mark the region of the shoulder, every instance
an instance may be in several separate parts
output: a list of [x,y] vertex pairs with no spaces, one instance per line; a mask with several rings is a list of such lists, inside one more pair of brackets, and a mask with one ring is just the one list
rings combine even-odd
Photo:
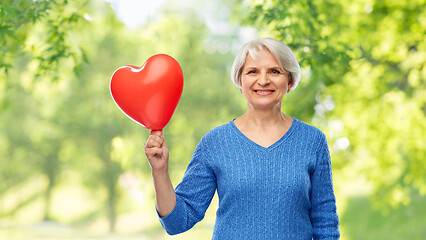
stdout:
[[298,135],[308,140],[312,141],[316,141],[321,142],[326,141],[326,136],[319,128],[312,125],[306,123],[302,121],[295,118],[294,119],[294,120],[297,125],[297,131],[296,131]]
[[195,152],[202,152],[203,156],[213,161],[218,158],[214,156],[216,156],[227,149],[229,150],[229,136],[233,134],[233,130],[232,121],[228,122],[228,123],[215,127],[206,133],[201,139],[198,144]]
[[209,131],[202,137],[201,141],[207,143],[216,143],[221,140],[225,137],[230,135],[232,131],[232,120],[222,125],[214,127],[214,128]]
[[[330,158],[329,155],[329,152],[327,140],[325,133],[320,130],[319,128],[309,124],[303,122],[299,120],[298,119],[299,126],[297,131],[300,137],[304,139],[307,146],[311,146],[312,151],[315,152],[316,156],[322,159],[326,160]],[[323,156],[328,156],[328,157],[323,158]]]

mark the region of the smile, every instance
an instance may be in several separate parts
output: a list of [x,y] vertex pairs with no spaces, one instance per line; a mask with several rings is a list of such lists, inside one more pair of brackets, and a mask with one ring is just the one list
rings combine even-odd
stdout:
[[254,91],[257,95],[261,95],[263,96],[272,94],[274,91],[275,90],[254,90]]

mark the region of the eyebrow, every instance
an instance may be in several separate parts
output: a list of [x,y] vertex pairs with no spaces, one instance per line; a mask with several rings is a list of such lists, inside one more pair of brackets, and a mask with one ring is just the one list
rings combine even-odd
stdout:
[[[248,67],[244,67],[243,70],[248,69],[258,69],[258,67],[252,66],[246,66]],[[268,69],[279,69],[283,71],[283,70],[280,66],[276,65],[278,66],[275,66],[267,68]]]

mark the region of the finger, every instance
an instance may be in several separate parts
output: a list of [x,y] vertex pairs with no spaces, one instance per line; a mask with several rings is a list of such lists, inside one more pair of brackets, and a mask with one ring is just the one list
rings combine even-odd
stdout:
[[161,148],[167,150],[168,149],[167,146],[166,142],[164,141],[162,144]]
[[151,138],[149,138],[145,144],[144,148],[147,148],[158,147],[162,145],[160,144],[156,141]]
[[164,151],[160,148],[148,148],[150,149],[146,149],[145,152],[147,156],[153,156],[157,155],[161,156],[163,152]]
[[162,142],[163,140],[160,136],[156,135],[152,135],[147,139],[151,140],[150,139],[155,141]]
[[150,137],[146,143],[145,146],[145,148],[160,147],[163,145],[163,141],[157,136],[155,137]]
[[152,130],[151,133],[151,135],[155,135],[160,136],[162,135],[162,131],[160,130]]
[[151,135],[155,135],[161,137],[164,141],[164,135],[162,131],[163,130],[158,130],[156,131],[151,131]]
[[162,145],[164,141],[165,140],[160,137],[161,136],[155,135],[151,135],[148,139],[148,141],[154,141],[160,143],[160,145]]

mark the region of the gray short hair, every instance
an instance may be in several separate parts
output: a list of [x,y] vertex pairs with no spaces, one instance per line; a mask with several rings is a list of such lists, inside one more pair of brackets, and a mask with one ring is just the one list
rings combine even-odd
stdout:
[[241,78],[243,67],[245,63],[247,55],[248,53],[254,59],[256,58],[257,52],[263,50],[264,47],[271,52],[275,57],[281,68],[288,72],[290,81],[292,81],[292,85],[291,90],[295,89],[300,81],[301,77],[301,72],[299,64],[290,48],[285,44],[278,40],[270,38],[262,38],[255,40],[251,41],[243,45],[237,54],[234,60],[231,70],[231,78],[235,86],[241,88]]

